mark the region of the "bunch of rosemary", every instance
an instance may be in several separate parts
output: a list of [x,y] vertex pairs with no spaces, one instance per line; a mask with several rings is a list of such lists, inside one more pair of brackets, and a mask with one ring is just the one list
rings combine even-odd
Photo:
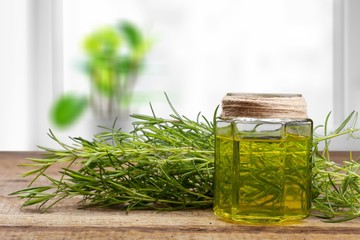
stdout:
[[[214,150],[214,125],[216,121],[216,110],[212,122],[199,114],[195,121],[178,114],[167,97],[172,113],[169,119],[158,118],[151,107],[152,115],[132,115],[134,128],[132,132],[128,133],[112,128],[106,128],[91,141],[81,138],[72,138],[74,144],[70,146],[63,143],[50,131],[49,136],[61,145],[62,149],[52,149],[41,147],[45,151],[42,158],[30,159],[32,163],[22,164],[34,168],[22,176],[33,176],[33,180],[27,188],[11,193],[25,200],[22,206],[38,205],[41,211],[47,210],[63,199],[80,196],[80,206],[85,207],[112,207],[129,209],[161,209],[172,210],[188,208],[212,208],[213,196]],[[360,163],[350,155],[344,164],[338,164],[330,160],[329,148],[330,140],[337,137],[345,135],[351,136],[360,129],[355,128],[358,114],[353,112],[345,120],[334,132],[328,132],[329,113],[324,124],[315,128],[313,140],[313,215],[323,218],[329,222],[337,222],[349,220],[360,216]],[[60,171],[61,175],[49,176],[49,167],[63,166]],[[40,178],[48,180],[48,185],[35,185]],[[316,133],[321,129],[325,130],[322,134]],[[323,145],[323,149],[319,152],[319,145]]]
[[[170,103],[173,112],[170,119],[163,119],[156,116],[151,106],[153,116],[139,115],[132,115],[134,130],[130,133],[125,132],[111,128],[94,136],[92,142],[82,138],[73,138],[75,145],[71,146],[61,143],[50,130],[49,136],[61,145],[62,150],[39,147],[45,151],[42,159],[30,159],[33,163],[23,165],[35,168],[22,176],[35,176],[28,188],[12,193],[26,200],[22,206],[38,204],[41,211],[48,209],[63,199],[78,196],[82,196],[81,206],[86,207],[96,206],[107,207],[121,207],[127,210],[134,209],[166,209],[171,210],[187,208],[208,208],[212,206],[213,193],[212,186],[214,167],[214,146],[213,123],[202,117],[205,122],[200,122],[200,114],[195,122],[178,114]],[[61,176],[57,178],[50,176],[48,168],[63,164],[68,164],[60,170]],[[40,177],[48,180],[49,185],[32,187]]]

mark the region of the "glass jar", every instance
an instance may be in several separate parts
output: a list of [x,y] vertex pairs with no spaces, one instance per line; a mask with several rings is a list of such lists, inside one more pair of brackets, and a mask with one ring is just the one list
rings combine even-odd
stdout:
[[306,117],[306,104],[301,95],[257,94],[232,94],[225,95],[222,104],[222,113],[216,123],[216,138],[214,196],[214,214],[238,222],[261,223],[272,223],[304,219],[309,214],[311,201],[311,165],[312,133],[313,125],[312,120]]

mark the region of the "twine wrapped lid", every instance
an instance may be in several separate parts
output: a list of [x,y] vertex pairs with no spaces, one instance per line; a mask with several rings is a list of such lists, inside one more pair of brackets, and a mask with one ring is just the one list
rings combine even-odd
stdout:
[[255,118],[274,118],[297,119],[302,119],[307,118],[307,106],[305,100],[301,94],[268,94],[246,93],[229,93],[222,99],[222,109],[221,118],[234,118],[238,117]]

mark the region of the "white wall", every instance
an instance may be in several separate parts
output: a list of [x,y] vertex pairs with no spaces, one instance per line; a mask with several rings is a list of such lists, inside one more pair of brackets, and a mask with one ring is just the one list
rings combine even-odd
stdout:
[[[209,1],[203,0],[125,0],[121,1],[113,0],[78,0],[74,1],[64,1],[64,26],[64,82],[66,90],[87,91],[87,80],[84,75],[73,66],[82,58],[81,41],[86,34],[103,25],[116,24],[117,20],[126,19],[136,22],[156,38],[156,43],[148,59],[149,64],[146,72],[141,77],[136,90],[140,92],[152,91],[157,94],[148,99],[159,107],[160,114],[165,114],[170,110],[165,106],[162,92],[166,91],[178,106],[180,112],[194,116],[200,111],[210,118],[214,109],[220,102],[223,95],[227,92],[288,92],[304,94],[309,104],[309,115],[318,122],[322,122],[327,113],[333,109],[332,66],[332,0],[213,0]],[[133,111],[149,112],[147,104],[133,106]],[[324,101],[317,101],[320,95]]]

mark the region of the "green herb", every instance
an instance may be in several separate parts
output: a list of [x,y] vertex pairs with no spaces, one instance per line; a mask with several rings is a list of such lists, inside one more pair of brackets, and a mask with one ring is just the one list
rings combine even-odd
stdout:
[[[92,141],[81,138],[73,138],[74,145],[67,145],[63,143],[50,131],[49,137],[59,143],[62,149],[52,149],[41,147],[44,151],[43,158],[31,159],[32,163],[24,164],[33,168],[22,176],[33,176],[30,186],[11,194],[16,195],[25,200],[22,206],[38,205],[41,211],[45,211],[64,199],[81,196],[80,207],[112,207],[129,209],[161,209],[172,210],[188,208],[211,208],[213,203],[214,143],[214,127],[216,111],[212,122],[199,115],[195,121],[178,114],[168,99],[169,104],[173,112],[168,119],[157,117],[152,109],[152,115],[132,115],[133,119],[134,130],[130,133],[108,128],[96,135]],[[346,135],[353,137],[360,129],[355,127],[358,114],[353,112],[345,120],[334,132],[328,132],[328,124],[330,113],[326,119],[325,124],[314,129],[313,146],[312,215],[323,218],[326,222],[335,222],[346,221],[360,216],[360,163],[350,155],[343,164],[337,164],[330,159],[329,148],[331,139]],[[60,175],[49,176],[49,168],[61,166]],[[48,180],[48,185],[37,184],[39,179],[44,179]],[[325,130],[323,134],[316,133],[321,129]]]
[[[312,184],[313,200],[313,215],[322,218],[327,222],[341,222],[353,219],[360,216],[360,164],[359,159],[354,159],[351,152],[348,159],[345,159],[342,165],[331,160],[329,149],[331,139],[346,135],[350,138],[355,138],[354,133],[358,132],[360,129],[355,127],[357,121],[358,113],[352,112],[334,132],[328,132],[328,124],[330,113],[327,117],[324,126],[319,126],[315,129],[324,129],[323,135],[314,134],[313,178]],[[318,150],[320,142],[324,144],[322,152]]]

